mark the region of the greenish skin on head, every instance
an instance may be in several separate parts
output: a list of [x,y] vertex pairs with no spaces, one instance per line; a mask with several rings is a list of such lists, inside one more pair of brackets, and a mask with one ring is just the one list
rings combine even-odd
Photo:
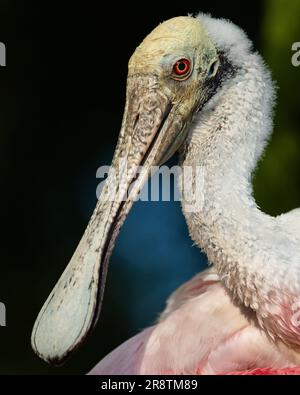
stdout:
[[[199,104],[199,100],[204,96],[203,91],[209,70],[211,65],[218,61],[218,55],[217,50],[207,34],[205,29],[199,19],[191,17],[177,17],[166,21],[155,28],[143,41],[136,49],[129,62],[129,78],[133,78],[137,75],[147,75],[157,79],[160,89],[170,95],[171,99],[173,103],[180,103],[180,107],[183,116],[192,111]],[[175,81],[172,77],[173,68],[176,61],[181,58],[187,58],[191,61],[192,72],[188,79],[184,81]],[[217,72],[217,66],[214,71]]]

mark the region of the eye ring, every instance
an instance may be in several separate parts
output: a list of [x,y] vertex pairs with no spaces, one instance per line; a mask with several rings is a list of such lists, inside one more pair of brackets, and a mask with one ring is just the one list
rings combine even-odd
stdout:
[[180,58],[182,59],[177,60],[173,67],[172,74],[173,79],[178,80],[184,80],[188,78],[190,76],[191,72],[191,63],[189,59],[185,58]]

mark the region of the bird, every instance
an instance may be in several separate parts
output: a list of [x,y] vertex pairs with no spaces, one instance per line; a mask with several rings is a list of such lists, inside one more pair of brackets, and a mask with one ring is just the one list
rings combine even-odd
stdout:
[[88,374],[300,374],[300,208],[274,217],[261,211],[253,198],[252,176],[271,136],[273,125],[273,111],[276,95],[270,71],[244,31],[230,21],[200,13],[196,15],[175,17],[160,23],[138,46],[129,61],[128,68],[126,103],[120,133],[111,168],[97,205],[84,234],[70,262],[40,311],[32,330],[32,346],[37,355],[48,363],[59,365],[65,362],[84,342],[97,322],[102,304],[108,264],[118,233],[139,192],[151,174],[151,169],[164,163],[178,151],[181,171],[178,178],[182,209],[191,239],[207,256],[210,267],[197,275],[173,293],[156,323],[127,341],[101,360]]

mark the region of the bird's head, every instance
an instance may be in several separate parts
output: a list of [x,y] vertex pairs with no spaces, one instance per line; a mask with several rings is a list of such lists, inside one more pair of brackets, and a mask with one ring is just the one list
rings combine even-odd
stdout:
[[[150,153],[148,149],[150,145],[153,158],[153,164],[161,164],[176,152],[185,139],[189,123],[195,113],[199,111],[212,95],[216,88],[221,76],[219,72],[220,60],[217,50],[199,19],[191,17],[176,17],[161,24],[151,32],[137,48],[129,61],[127,85],[127,103],[124,116],[124,120],[120,138],[126,140],[126,154],[129,155],[132,149],[139,154],[134,154],[136,162],[145,161],[145,155]],[[135,145],[127,144],[130,139]]]

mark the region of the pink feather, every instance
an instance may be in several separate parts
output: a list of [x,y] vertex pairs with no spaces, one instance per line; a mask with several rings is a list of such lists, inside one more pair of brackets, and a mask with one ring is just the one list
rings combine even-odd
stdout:
[[157,324],[143,331],[124,343],[108,355],[94,367],[89,374],[103,375],[120,374],[237,374],[256,375],[285,374],[300,374],[300,353],[296,352],[279,341],[273,341],[257,324],[254,313],[250,310],[235,304],[222,285],[213,269],[209,270],[199,274],[174,292],[168,300],[166,309],[161,316]]

